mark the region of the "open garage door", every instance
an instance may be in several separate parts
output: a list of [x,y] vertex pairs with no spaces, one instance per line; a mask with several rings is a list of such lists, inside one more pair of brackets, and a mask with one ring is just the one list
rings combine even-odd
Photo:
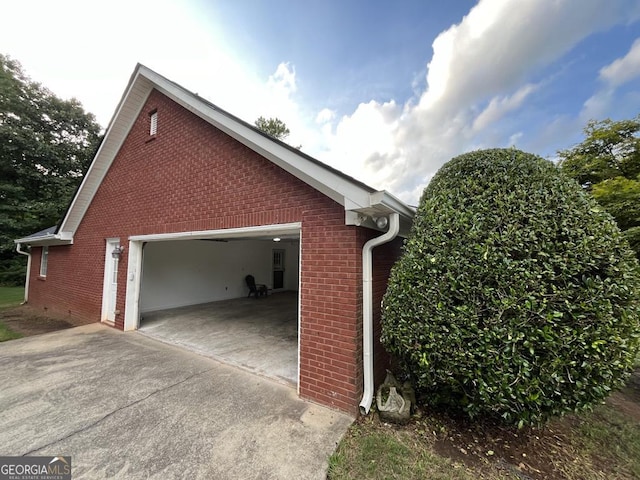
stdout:
[[[272,293],[275,288],[280,291],[297,291],[299,280],[299,238],[280,239],[279,243],[269,239],[214,239],[149,242],[144,246],[141,290],[140,295],[140,312],[143,314],[147,312],[231,299],[247,297],[249,291],[245,279],[247,275],[253,275],[257,284],[265,284]],[[281,276],[275,279],[280,281],[274,284],[273,257],[284,258],[278,265]]]
[[[138,240],[131,250],[139,249],[138,319],[136,327],[143,333],[168,343],[172,343],[254,372],[294,384],[298,383],[300,236],[299,231],[255,236],[212,236],[205,238],[166,238]],[[257,283],[267,285],[269,295],[248,297],[249,289],[245,280],[247,275],[252,275]]]

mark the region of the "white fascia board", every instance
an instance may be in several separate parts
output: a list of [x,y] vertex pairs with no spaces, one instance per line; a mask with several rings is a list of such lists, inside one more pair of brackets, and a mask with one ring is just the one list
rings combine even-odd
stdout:
[[56,238],[54,234],[49,234],[38,237],[25,237],[13,240],[15,244],[31,244]]
[[358,204],[363,207],[368,203],[368,197],[371,192],[357,185],[345,178],[307,159],[224,114],[214,108],[209,104],[196,98],[191,94],[152,71],[145,69],[145,75],[149,75],[158,90],[185,108],[283,169],[335,201],[344,206],[347,201]]
[[73,233],[78,227],[105,176],[128,134],[131,127],[138,116],[153,86],[149,80],[141,76],[140,66],[132,78],[122,98],[106,131],[105,136],[61,224],[61,228]]
[[214,239],[247,238],[292,235],[299,235],[301,230],[301,222],[292,222],[294,223],[268,225],[249,227],[199,231],[178,232],[159,234],[136,235],[129,237],[129,241],[162,241],[183,240]]
[[386,191],[380,191],[370,194],[370,206],[378,206],[389,208],[389,213],[396,212],[405,217],[411,219],[415,216],[416,210],[403,202],[393,195]]
[[73,242],[73,233],[71,232],[65,231],[61,231],[57,234],[56,235],[58,236],[60,240],[64,241],[68,241]]
[[376,218],[389,215],[393,213],[399,213],[400,227],[399,235],[406,238],[410,230],[415,214],[415,209],[414,209],[392,195],[385,191],[379,191],[370,194],[368,207],[361,207],[351,204],[344,208],[347,210],[345,217],[345,224],[360,226],[373,229],[380,231],[385,231],[377,226],[375,220]]
[[369,194],[367,205],[364,206],[349,202],[345,206],[346,210],[360,213],[364,215],[373,216],[378,216],[387,215],[394,212],[399,214],[401,218],[412,220],[415,214],[415,210],[384,190]]
[[337,173],[331,169],[319,164],[265,136],[217,109],[212,105],[142,65],[138,65],[107,129],[105,136],[93,161],[61,224],[60,230],[69,232],[72,238],[104,178],[150,93],[155,88],[185,108],[328,197],[345,207],[345,211],[358,211],[363,212],[374,207],[376,211],[384,206],[409,218],[413,217],[412,209],[386,192],[373,192],[363,184]]
[[34,246],[45,246],[68,245],[73,244],[73,237],[69,237],[66,235],[63,236],[59,234],[50,234],[39,237],[26,237],[19,239],[14,240],[14,243],[19,244],[24,244]]

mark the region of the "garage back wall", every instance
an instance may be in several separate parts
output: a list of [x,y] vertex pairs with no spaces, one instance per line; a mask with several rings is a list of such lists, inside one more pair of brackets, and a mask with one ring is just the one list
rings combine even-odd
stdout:
[[247,274],[253,275],[257,282],[272,286],[272,249],[285,249],[285,265],[284,290],[298,290],[299,260],[299,241],[285,241],[277,243],[263,240],[232,240],[225,242],[198,240],[151,242],[144,246],[143,269],[140,303],[141,313],[247,296],[248,290],[244,279]]

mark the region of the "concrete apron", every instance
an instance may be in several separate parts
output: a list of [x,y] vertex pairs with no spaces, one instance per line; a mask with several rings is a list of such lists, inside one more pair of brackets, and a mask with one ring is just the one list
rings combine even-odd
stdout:
[[98,323],[58,332],[6,342],[0,345],[0,455],[72,455],[73,478],[136,478],[322,479],[326,477],[327,459],[353,419],[346,415],[300,400],[293,388],[135,333],[123,333]]
[[195,352],[247,370],[295,385],[298,380],[298,317],[297,292],[283,292],[260,298],[240,298],[147,313],[143,314],[139,331],[156,339],[168,343],[181,346]]

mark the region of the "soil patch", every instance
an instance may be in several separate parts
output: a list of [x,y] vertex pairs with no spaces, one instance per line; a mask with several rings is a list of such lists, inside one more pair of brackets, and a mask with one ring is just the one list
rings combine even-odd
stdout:
[[570,448],[571,425],[564,421],[556,421],[541,429],[530,428],[519,430],[492,423],[478,421],[474,422],[459,418],[453,418],[441,412],[435,416],[440,423],[441,433],[437,434],[433,449],[439,454],[471,467],[480,468],[484,465],[492,465],[518,478],[524,479],[555,478],[565,478],[556,474],[554,464],[561,458],[569,458],[573,455]]
[[24,336],[32,336],[87,324],[94,322],[84,321],[69,317],[61,317],[49,314],[44,314],[39,310],[33,308],[27,305],[23,305],[18,307],[4,309],[0,310],[0,321],[13,331],[19,333]]
[[[482,465],[496,467],[514,477],[524,479],[550,479],[583,478],[580,474],[580,467],[573,468],[570,474],[563,468],[568,464],[575,465],[580,462],[590,463],[589,468],[601,472],[604,478],[630,478],[624,475],[611,477],[605,472],[615,472],[619,474],[615,459],[598,456],[591,456],[587,458],[580,454],[581,448],[574,440],[580,437],[581,417],[577,415],[571,415],[551,421],[543,428],[530,428],[519,430],[497,424],[476,421],[472,422],[464,418],[456,418],[445,412],[430,412],[424,412],[425,422],[418,422],[424,429],[425,423],[429,425],[435,438],[433,448],[440,455],[482,471]],[[636,369],[626,387],[622,390],[613,394],[607,399],[606,404],[640,424],[640,369]]]

